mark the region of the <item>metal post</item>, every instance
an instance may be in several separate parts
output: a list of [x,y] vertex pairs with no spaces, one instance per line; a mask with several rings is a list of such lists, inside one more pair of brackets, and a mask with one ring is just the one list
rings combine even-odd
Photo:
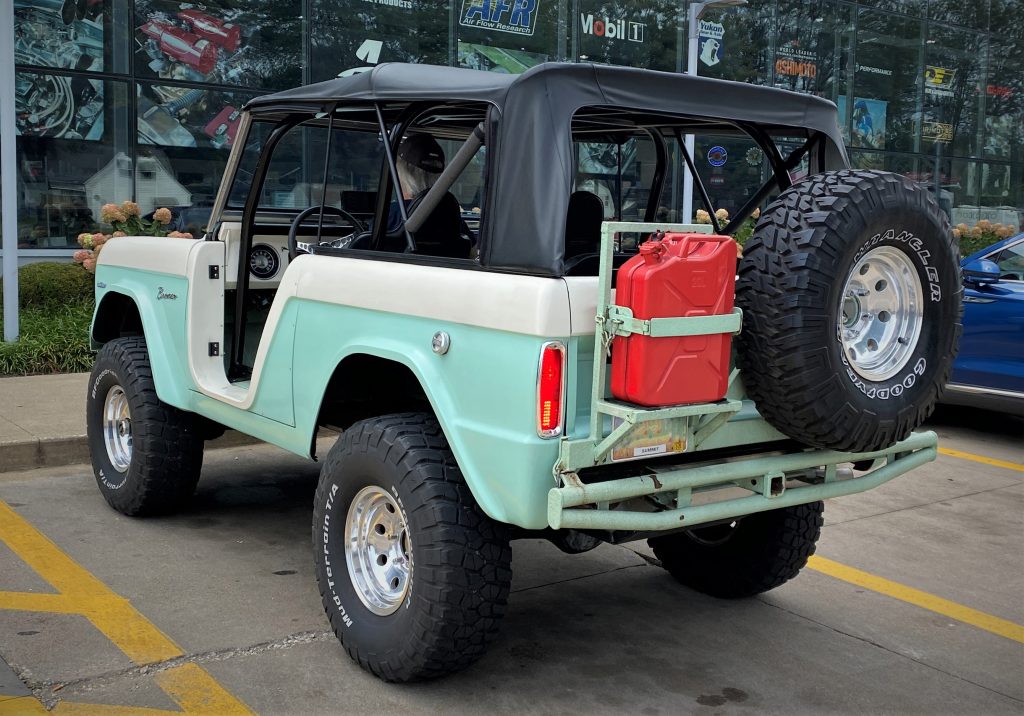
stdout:
[[0,0],[0,58],[0,211],[2,215],[3,285],[4,341],[13,342],[19,337],[18,292],[17,204],[15,115],[14,24],[13,0]]
[[[688,5],[688,19],[687,34],[688,38],[687,51],[687,74],[696,76],[698,72],[698,50],[699,16],[705,7],[705,3],[698,2]],[[688,167],[683,170],[683,187],[681,223],[692,223],[693,215],[692,199],[693,187],[693,177]],[[690,157],[694,157],[694,135],[687,133],[684,142],[686,150]]]

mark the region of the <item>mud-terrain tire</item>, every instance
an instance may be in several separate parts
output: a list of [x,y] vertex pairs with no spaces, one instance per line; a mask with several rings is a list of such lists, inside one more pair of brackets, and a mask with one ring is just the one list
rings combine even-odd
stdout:
[[195,415],[165,404],[157,396],[145,340],[141,337],[124,337],[107,342],[99,352],[88,386],[86,413],[87,438],[97,485],[108,504],[125,515],[138,516],[170,512],[181,506],[194,492],[202,467],[204,441]]
[[697,591],[720,598],[740,598],[749,597],[778,587],[796,576],[813,553],[822,525],[823,501],[747,515],[729,524],[713,525],[651,539],[648,543],[663,566],[678,582]]
[[814,175],[783,192],[760,216],[739,265],[735,302],[744,312],[744,327],[738,339],[737,359],[748,393],[765,419],[784,434],[811,446],[848,451],[871,451],[905,438],[930,415],[948,378],[961,333],[962,289],[957,246],[946,218],[930,193],[910,180],[888,172],[842,170]]
[[365,669],[390,683],[438,678],[467,667],[483,655],[505,612],[511,580],[511,553],[509,528],[489,518],[479,507],[460,472],[437,421],[430,415],[406,412],[357,422],[341,435],[325,459],[315,497],[312,530],[316,572],[323,603],[334,632],[352,659]]

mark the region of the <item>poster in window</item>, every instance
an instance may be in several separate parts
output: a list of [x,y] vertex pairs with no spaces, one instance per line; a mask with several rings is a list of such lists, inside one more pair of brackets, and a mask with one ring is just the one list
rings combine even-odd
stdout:
[[229,2],[225,0],[207,4],[196,4],[163,0],[139,0],[135,6],[135,61],[138,74],[173,81],[202,82],[270,89],[291,87],[301,84],[301,12],[297,2]]
[[[885,149],[886,140],[887,101],[867,98],[854,97],[849,139],[851,146],[876,149]],[[839,96],[838,101],[838,109],[841,122],[845,120],[847,112],[847,96]]]
[[458,65],[472,69],[511,74],[519,74],[536,65],[549,60],[547,55],[519,50],[465,42],[459,41],[458,46]]
[[199,147],[217,149],[229,149],[233,144],[241,119],[241,107],[249,97],[221,91],[164,85],[139,84],[137,91],[137,137],[140,144],[181,147]]
[[69,76],[20,71],[15,74],[15,126],[17,135],[22,136],[98,141],[103,138],[104,126],[104,87],[102,81],[81,76]]
[[14,0],[14,40],[16,64],[84,71],[104,71],[104,0]]

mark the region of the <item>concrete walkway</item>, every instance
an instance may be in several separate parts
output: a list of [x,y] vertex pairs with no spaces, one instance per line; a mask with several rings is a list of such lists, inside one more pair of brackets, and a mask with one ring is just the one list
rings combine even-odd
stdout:
[[59,466],[88,461],[85,421],[85,400],[89,373],[0,378],[0,472],[47,466]]
[[[43,467],[53,467],[90,462],[86,437],[85,410],[89,373],[66,374],[0,378],[0,473]],[[207,450],[255,442],[252,438],[229,430],[224,436],[207,444]]]

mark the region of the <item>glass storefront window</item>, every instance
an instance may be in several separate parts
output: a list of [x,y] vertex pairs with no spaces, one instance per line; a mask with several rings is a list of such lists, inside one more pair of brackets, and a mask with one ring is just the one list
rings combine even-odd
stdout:
[[139,144],[230,150],[240,121],[242,105],[254,95],[213,89],[139,83],[136,87],[137,134]]
[[987,52],[987,39],[975,32],[929,23],[925,49],[923,86],[924,100],[922,135],[923,142],[922,151],[929,152],[928,143],[941,142],[945,144],[943,151],[947,155],[976,156],[980,65]]
[[[769,83],[769,66],[772,61],[770,46],[773,4],[770,0],[753,0],[746,6],[707,10],[701,20],[706,30],[699,38],[698,75],[761,84]],[[685,47],[683,57],[685,61]]]
[[106,55],[105,41],[108,18],[107,3],[102,0],[85,0],[78,2],[55,0],[14,0],[14,27],[15,61],[18,65],[54,68],[81,71],[104,71]]
[[242,4],[225,0],[215,0],[202,5],[185,4],[168,0],[136,0],[134,10],[135,39],[136,43],[135,66],[137,76],[184,82],[210,83],[268,89],[283,89],[302,83],[302,5],[300,0],[269,0]]
[[452,0],[455,15],[455,34],[458,44],[458,64],[472,68],[501,72],[517,73],[542,62],[559,58],[559,13],[565,11],[564,0]]
[[309,34],[311,65],[310,81],[315,82],[367,70],[382,62],[410,62],[450,65],[451,34],[448,6],[438,0],[311,0],[312,16],[310,26],[316,30]]
[[853,89],[839,104],[846,125],[852,128],[850,146],[867,148],[911,151],[915,150],[920,110],[918,104],[921,75],[922,23],[916,19],[862,9],[858,10]]
[[674,72],[678,61],[678,13],[685,12],[678,4],[662,0],[648,1],[634,0],[612,7],[594,0],[580,0],[578,16],[575,18],[579,61],[632,66]]
[[774,35],[775,47],[775,59],[772,67],[774,86],[813,94],[831,99],[838,94],[842,82],[841,69],[845,65],[843,52],[851,34],[847,8],[827,0],[808,2],[801,0],[778,0]]
[[105,203],[129,199],[132,195],[132,165],[127,107],[127,87],[125,83],[74,76],[18,71],[16,77],[17,142],[19,246],[26,248],[77,248],[76,239],[80,232],[97,230],[101,206]]

